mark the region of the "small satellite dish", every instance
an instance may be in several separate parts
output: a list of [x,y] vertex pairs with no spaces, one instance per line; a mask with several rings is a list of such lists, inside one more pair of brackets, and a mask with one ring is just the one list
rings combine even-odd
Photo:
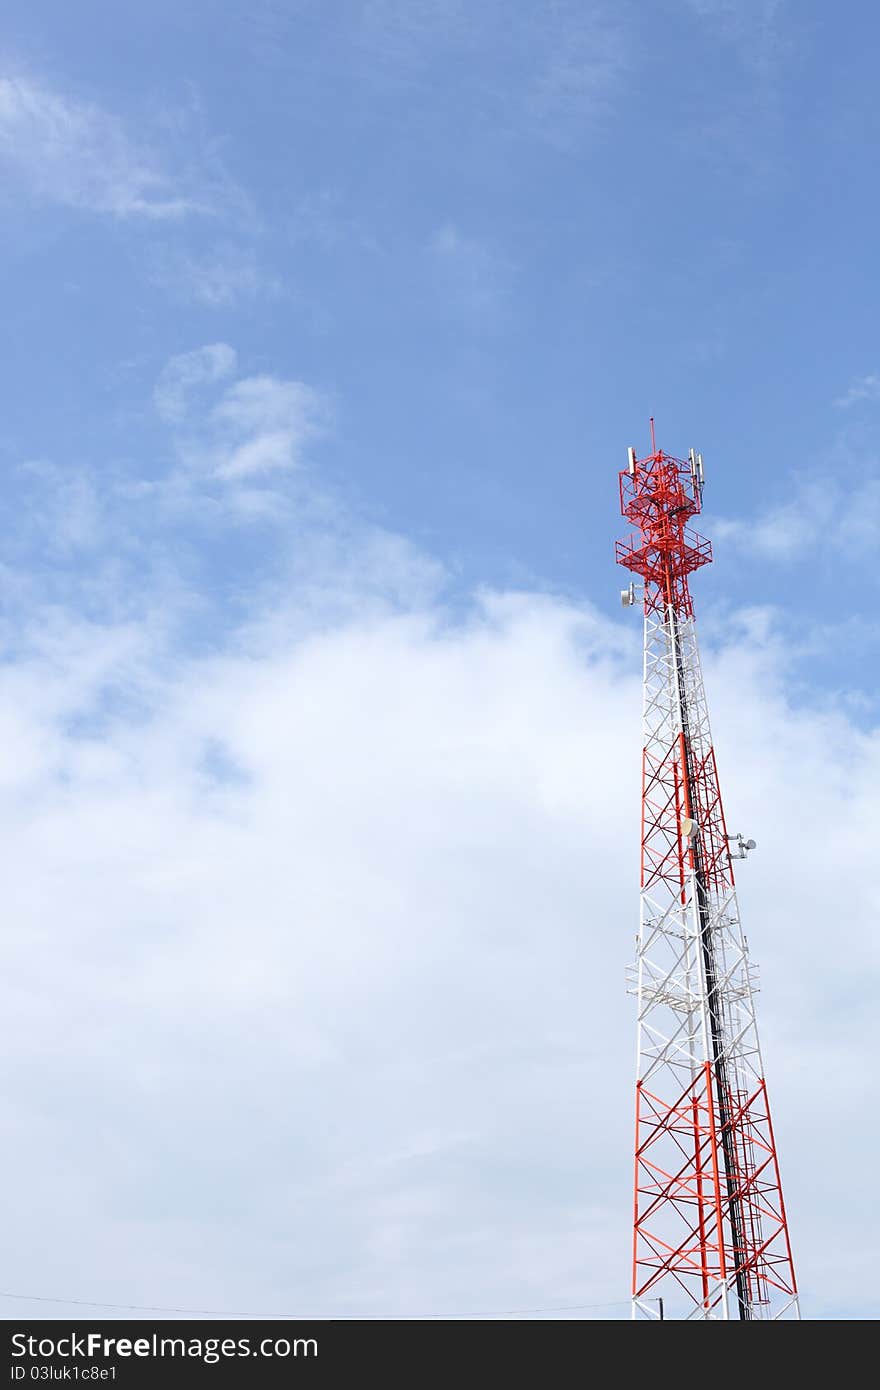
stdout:
[[748,850],[752,850],[756,848],[756,841],[753,839],[749,839],[744,841],[743,845],[744,849]]
[[686,817],[681,820],[681,832],[684,838],[691,840],[695,838],[698,832],[698,824],[694,819]]

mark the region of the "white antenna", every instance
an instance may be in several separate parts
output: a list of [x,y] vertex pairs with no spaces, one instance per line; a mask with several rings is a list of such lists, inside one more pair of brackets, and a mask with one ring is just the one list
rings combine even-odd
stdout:
[[749,851],[756,849],[756,841],[752,838],[747,839],[741,834],[725,836],[729,845],[733,844],[734,848],[729,850],[730,858],[745,859]]
[[701,453],[696,453],[694,449],[690,449],[688,455],[695,493],[701,494],[704,483],[703,462]]

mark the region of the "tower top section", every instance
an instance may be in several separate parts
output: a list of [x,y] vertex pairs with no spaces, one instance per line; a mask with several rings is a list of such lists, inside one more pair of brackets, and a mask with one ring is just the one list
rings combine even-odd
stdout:
[[[712,559],[711,543],[690,527],[690,519],[700,512],[704,477],[702,456],[691,449],[686,460],[678,459],[655,447],[653,418],[651,422],[652,452],[639,459],[634,448],[629,448],[627,468],[619,473],[621,513],[637,530],[616,544],[616,561],[643,579],[645,611],[666,611],[671,607],[680,617],[693,617],[693,607],[688,585],[688,575]],[[633,584],[621,595],[626,605],[635,602],[635,588]]]

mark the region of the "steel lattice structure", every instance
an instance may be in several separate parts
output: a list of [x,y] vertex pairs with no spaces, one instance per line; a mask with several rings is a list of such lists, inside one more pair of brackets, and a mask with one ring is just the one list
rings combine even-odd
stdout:
[[[711,560],[711,544],[688,525],[701,508],[703,465],[699,454],[682,461],[656,449],[651,421],[652,453],[640,460],[630,448],[627,468],[620,473],[621,512],[637,530],[617,546],[617,560],[642,580],[644,607],[644,685],[640,932],[631,985],[638,1001],[633,1277],[633,1317],[677,1316],[701,1319],[777,1319],[801,1316],[755,1016],[755,980],[739,918],[733,866],[755,843],[727,833],[695,631],[688,575]],[[621,596],[628,606],[638,598],[635,580]]]

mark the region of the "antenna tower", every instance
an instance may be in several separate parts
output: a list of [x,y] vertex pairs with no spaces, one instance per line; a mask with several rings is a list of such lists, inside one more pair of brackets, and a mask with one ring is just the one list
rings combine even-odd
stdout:
[[651,419],[651,453],[640,460],[632,447],[620,479],[621,511],[636,531],[616,546],[617,560],[637,577],[621,595],[625,607],[644,602],[644,673],[640,931],[630,985],[638,1000],[633,1271],[633,1318],[774,1320],[801,1316],[755,1014],[755,975],[739,918],[733,863],[754,848],[754,842],[728,833],[723,811],[695,629],[688,575],[711,561],[711,544],[688,525],[701,508],[703,461],[699,453],[681,461],[657,449]]

